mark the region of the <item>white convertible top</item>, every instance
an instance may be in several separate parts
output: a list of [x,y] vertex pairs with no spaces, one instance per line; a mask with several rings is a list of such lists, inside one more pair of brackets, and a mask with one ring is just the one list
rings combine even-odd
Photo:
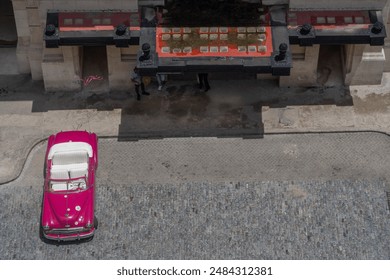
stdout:
[[48,159],[52,159],[54,155],[55,154],[57,153],[81,151],[87,152],[89,158],[93,156],[93,150],[91,145],[87,143],[83,142],[63,142],[65,143],[61,143],[53,145],[50,150],[48,155]]

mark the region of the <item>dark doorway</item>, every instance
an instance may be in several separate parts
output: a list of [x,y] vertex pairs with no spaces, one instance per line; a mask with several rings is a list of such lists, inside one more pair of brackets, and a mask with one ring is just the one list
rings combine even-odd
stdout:
[[108,77],[108,68],[106,46],[84,46],[82,52],[82,71],[83,91],[93,92],[98,93],[108,92],[109,88]]
[[318,65],[317,72],[317,81],[320,86],[330,87],[341,86],[345,83],[343,82],[342,59],[342,55],[341,51],[343,46],[339,45],[321,45],[320,48]]
[[168,10],[163,17],[163,24],[167,26],[171,26],[175,27],[180,26],[255,26],[260,23],[260,19],[263,14],[263,8],[260,2],[253,3],[249,1],[235,0],[224,1],[216,0],[199,0],[195,1],[191,0],[175,0],[171,1],[168,1],[164,9]]
[[13,8],[11,0],[0,0],[0,59],[1,63],[0,68],[0,75],[15,75],[19,73],[17,59],[16,55],[17,37],[18,39]]
[[1,47],[10,46],[16,46],[17,42],[17,33],[14,14],[13,9],[12,1],[10,0],[0,0],[0,45]]

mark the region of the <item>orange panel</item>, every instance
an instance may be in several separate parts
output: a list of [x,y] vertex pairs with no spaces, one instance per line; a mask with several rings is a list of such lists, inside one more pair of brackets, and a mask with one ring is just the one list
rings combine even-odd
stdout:
[[178,28],[156,27],[156,51],[160,57],[248,57],[269,57],[273,53],[271,27],[210,27]]
[[114,27],[112,26],[94,26],[90,27],[60,27],[59,30],[62,31],[101,31],[114,30]]

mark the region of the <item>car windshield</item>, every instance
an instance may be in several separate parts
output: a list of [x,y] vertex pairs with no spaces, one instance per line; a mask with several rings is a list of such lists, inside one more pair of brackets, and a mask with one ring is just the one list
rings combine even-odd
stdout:
[[87,189],[88,188],[87,183],[86,177],[78,177],[80,178],[62,179],[51,179],[49,182],[49,191],[53,192],[62,191],[83,191]]

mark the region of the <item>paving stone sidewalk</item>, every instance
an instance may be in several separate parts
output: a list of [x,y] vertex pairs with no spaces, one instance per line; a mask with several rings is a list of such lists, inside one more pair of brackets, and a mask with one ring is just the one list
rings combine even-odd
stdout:
[[137,103],[133,92],[94,93],[86,91],[75,93],[43,93],[42,84],[22,75],[0,76],[0,183],[12,180],[18,176],[29,152],[34,144],[61,130],[83,130],[94,131],[100,136],[114,136],[123,141],[146,138],[177,137],[261,137],[271,133],[285,133],[331,131],[377,131],[390,134],[390,75],[385,75],[381,86],[353,87],[347,88],[335,86],[305,89],[297,88],[279,88],[274,80],[212,80],[212,90],[206,94],[198,92],[194,83],[190,81],[169,81],[162,94],[157,91],[157,85],[151,84],[148,89],[152,94]]

